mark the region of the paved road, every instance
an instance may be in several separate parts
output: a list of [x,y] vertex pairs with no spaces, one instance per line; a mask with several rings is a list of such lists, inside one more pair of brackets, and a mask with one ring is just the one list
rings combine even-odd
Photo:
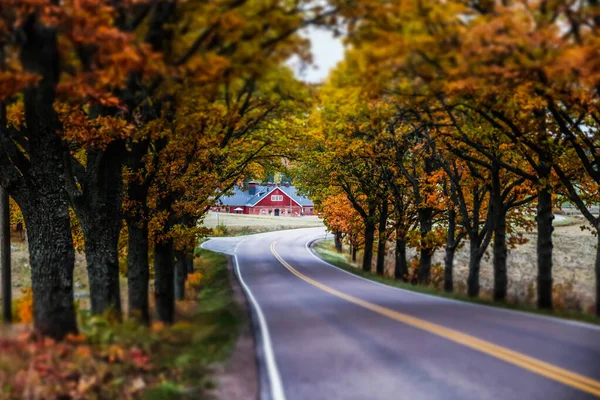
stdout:
[[585,399],[600,398],[600,329],[594,326],[448,300],[393,288],[368,281],[343,271],[321,261],[308,249],[307,243],[325,234],[322,228],[312,228],[263,234],[233,239],[215,239],[205,243],[204,248],[235,254],[239,276],[253,304],[256,326],[259,333],[259,350],[263,380],[263,397],[277,400],[316,399],[411,399],[478,399]]

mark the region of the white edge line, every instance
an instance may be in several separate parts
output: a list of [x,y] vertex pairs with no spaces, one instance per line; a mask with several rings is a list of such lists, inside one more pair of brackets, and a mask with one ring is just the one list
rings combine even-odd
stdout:
[[[233,258],[235,262],[236,274],[243,289],[250,301],[257,317],[261,333],[262,343],[262,347],[265,358],[264,359],[267,369],[268,379],[270,384],[271,400],[286,400],[285,394],[283,388],[279,371],[275,358],[270,335],[265,317],[259,304],[249,288],[246,284],[242,276],[237,255],[238,247],[247,239],[244,239],[237,243],[234,249]],[[205,241],[199,246],[204,249],[204,244],[209,241]]]
[[[249,288],[246,284],[242,276],[238,261],[237,254],[233,254],[235,264],[239,280],[247,296],[250,300],[255,310],[258,320],[261,332],[262,342],[262,346],[265,357],[265,361],[267,368],[267,372],[271,388],[271,392],[272,400],[286,400],[280,375],[275,358],[270,335],[265,317],[259,304]],[[236,247],[235,251],[237,252],[237,247],[241,242]]]
[[344,270],[320,258],[310,247],[311,244],[319,240],[325,240],[321,236],[310,240],[305,243],[305,247],[312,256],[321,262],[340,271],[359,279],[366,281],[370,283],[390,289],[403,292],[426,297],[434,299],[438,301],[455,303],[467,306],[490,309],[501,312],[512,314],[516,314],[533,318],[546,320],[558,323],[586,328],[593,330],[600,330],[600,326],[590,324],[583,322],[576,321],[550,316],[541,315],[522,311],[508,309],[463,301],[418,292],[400,288],[374,281]]

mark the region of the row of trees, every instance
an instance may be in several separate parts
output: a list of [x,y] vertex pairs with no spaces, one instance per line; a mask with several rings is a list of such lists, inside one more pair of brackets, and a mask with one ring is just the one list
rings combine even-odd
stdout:
[[348,41],[352,47],[320,93],[320,103],[307,124],[316,139],[298,172],[306,189],[318,203],[331,230],[337,233],[338,248],[344,234],[354,249],[363,247],[363,269],[372,269],[374,243],[378,243],[376,271],[383,274],[385,247],[390,236],[396,241],[395,276],[400,279],[407,275],[406,245],[417,248],[419,254],[418,281],[429,282],[432,253],[439,248],[445,248],[445,290],[453,291],[452,269],[455,250],[463,243],[469,247],[468,295],[479,296],[479,265],[489,245],[493,248],[494,300],[503,301],[507,294],[507,249],[522,240],[517,230],[537,226],[538,307],[552,309],[552,209],[565,199],[578,208],[599,240],[596,262],[597,304],[600,297],[600,217],[590,212],[590,205],[600,202],[600,67],[597,56],[600,50],[600,8],[596,1],[466,1],[391,0],[386,2],[366,1],[351,11]]
[[172,322],[175,296],[182,297],[198,232],[198,223],[216,197],[230,188],[259,164],[277,161],[297,131],[297,114],[304,106],[308,91],[283,64],[294,55],[308,61],[308,42],[296,32],[311,24],[330,24],[334,10],[304,1],[217,0],[213,1],[138,0],[134,1],[90,0],[7,0],[0,6],[0,182],[20,207],[27,230],[31,270],[35,327],[42,333],[57,338],[78,330],[73,302],[74,232],[81,232],[90,286],[91,311],[96,314],[110,311],[120,318],[121,304],[119,281],[119,238],[126,241],[129,314],[146,323],[149,319],[148,292],[152,260],[157,313],[160,321]]

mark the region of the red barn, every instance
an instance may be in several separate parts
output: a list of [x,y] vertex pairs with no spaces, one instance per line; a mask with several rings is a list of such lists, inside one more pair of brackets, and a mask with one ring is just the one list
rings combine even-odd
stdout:
[[270,216],[289,216],[314,215],[314,205],[311,200],[303,196],[298,195],[295,187],[288,184],[282,185],[277,184],[259,185],[253,182],[249,182],[246,188],[239,187],[233,188],[233,194],[229,196],[224,196],[219,199],[213,210],[232,213]]

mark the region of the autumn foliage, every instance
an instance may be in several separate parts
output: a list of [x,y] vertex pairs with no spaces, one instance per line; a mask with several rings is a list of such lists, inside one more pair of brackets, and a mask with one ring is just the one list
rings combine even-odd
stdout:
[[294,138],[280,132],[298,132],[302,113],[309,104],[306,85],[296,79],[285,63],[293,56],[309,61],[309,42],[297,32],[310,25],[331,25],[335,8],[314,5],[309,1],[290,2],[232,1],[147,1],[71,0],[58,3],[52,0],[12,0],[1,3],[0,18],[0,177],[23,216],[29,239],[32,275],[33,320],[36,330],[57,339],[78,331],[73,298],[74,249],[85,251],[92,313],[99,315],[109,311],[121,319],[120,273],[126,263],[129,314],[144,323],[150,323],[149,298],[150,277],[154,277],[155,303],[160,321],[173,323],[175,298],[184,298],[188,273],[192,273],[193,251],[199,237],[207,233],[198,223],[216,199],[266,163],[274,164],[293,147]]
[[[426,1],[396,0],[381,2],[368,0],[339,11],[349,20],[346,57],[319,91],[319,102],[308,122],[315,145],[307,147],[308,155],[300,170],[308,193],[324,197],[323,203],[333,203],[334,196],[345,195],[364,221],[365,255],[362,268],[371,270],[370,247],[374,245],[373,230],[396,229],[396,278],[406,277],[405,245],[419,249],[418,281],[431,282],[431,251],[443,247],[445,251],[445,290],[452,291],[452,268],[455,249],[465,244],[469,249],[468,294],[479,296],[479,271],[482,257],[491,249],[494,273],[493,299],[503,302],[507,292],[508,248],[524,240],[520,232],[536,227],[538,276],[535,289],[539,308],[552,309],[552,211],[566,201],[578,209],[600,240],[600,222],[590,207],[599,201],[598,149],[599,122],[598,107],[600,72],[598,61],[600,20],[597,2],[455,1]],[[600,251],[595,265],[598,304],[600,300]],[[330,210],[327,224],[342,225]]]

